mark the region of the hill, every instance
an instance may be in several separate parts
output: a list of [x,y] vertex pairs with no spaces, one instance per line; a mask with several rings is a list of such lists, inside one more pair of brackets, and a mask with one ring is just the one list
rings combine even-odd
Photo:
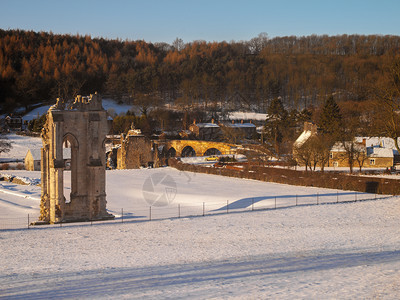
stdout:
[[262,35],[249,41],[209,43],[200,40],[181,45],[154,44],[143,41],[131,41],[109,40],[87,36],[56,35],[51,33],[14,30],[0,30],[0,102],[3,110],[10,110],[18,106],[28,107],[34,103],[59,97],[70,100],[76,93],[87,94],[97,91],[119,99],[144,94],[157,93],[165,103],[174,103],[184,106],[200,103],[204,106],[213,106],[227,101],[232,104],[237,97],[242,100],[238,105],[263,111],[272,98],[280,96],[287,107],[299,109],[312,105],[317,106],[330,95],[334,95],[340,101],[360,101],[368,99],[371,84],[383,80],[383,73],[398,55],[400,40],[399,36],[361,35],[287,37],[268,38]]

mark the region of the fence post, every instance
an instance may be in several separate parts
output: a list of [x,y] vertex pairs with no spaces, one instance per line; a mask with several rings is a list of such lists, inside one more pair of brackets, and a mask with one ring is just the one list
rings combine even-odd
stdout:
[[121,221],[123,224],[123,207],[121,210]]
[[357,192],[355,192],[355,201],[357,201]]
[[319,203],[319,193],[317,193],[317,206]]
[[298,195],[296,193],[296,207],[298,204]]
[[149,219],[151,222],[152,218],[151,214],[152,212],[151,207],[150,205],[149,212]]
[[339,203],[339,194],[337,190],[337,203]]

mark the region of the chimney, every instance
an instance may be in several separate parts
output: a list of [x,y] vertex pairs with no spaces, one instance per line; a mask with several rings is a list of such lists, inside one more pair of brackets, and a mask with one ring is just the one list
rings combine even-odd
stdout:
[[362,143],[365,148],[366,146],[366,138],[363,138]]

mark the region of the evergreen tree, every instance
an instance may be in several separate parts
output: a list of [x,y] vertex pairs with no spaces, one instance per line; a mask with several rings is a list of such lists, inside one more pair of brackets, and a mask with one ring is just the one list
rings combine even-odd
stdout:
[[342,116],[339,107],[335,101],[332,96],[327,99],[325,104],[322,109],[322,112],[319,119],[319,126],[323,134],[334,136],[339,136],[342,126]]
[[284,107],[282,102],[279,97],[273,99],[269,106],[267,110],[267,118],[265,122],[264,131],[264,136],[265,140],[273,149],[276,155],[280,156],[281,145],[283,141],[285,130],[288,129],[288,112]]

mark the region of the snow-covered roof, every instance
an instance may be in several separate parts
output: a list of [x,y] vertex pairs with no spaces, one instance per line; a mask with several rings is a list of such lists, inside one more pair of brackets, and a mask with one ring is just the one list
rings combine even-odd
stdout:
[[256,126],[254,124],[250,123],[235,123],[233,124],[228,124],[225,126],[229,127],[242,128],[255,128]]
[[[27,155],[30,152],[32,156],[34,161],[41,160],[41,149],[29,149]],[[63,148],[63,159],[71,159],[71,148]]]
[[30,152],[32,156],[33,160],[41,160],[41,149],[29,149],[27,155]]
[[303,131],[299,137],[297,139],[294,144],[295,146],[300,147],[311,137],[312,133],[310,130],[305,130],[307,131]]
[[367,154],[371,157],[380,157],[393,158],[394,156],[393,149],[389,148],[384,148],[376,146],[374,147],[368,147],[367,150]]
[[[342,142],[336,142],[331,149],[331,151],[336,152],[346,152],[346,150]],[[356,141],[355,142],[354,148],[356,148],[360,151],[365,151],[365,147],[363,144]],[[345,142],[345,146],[348,147],[352,146],[351,145],[350,142]]]
[[219,126],[218,124],[212,123],[199,123],[195,124],[197,127],[202,128],[218,128]]

